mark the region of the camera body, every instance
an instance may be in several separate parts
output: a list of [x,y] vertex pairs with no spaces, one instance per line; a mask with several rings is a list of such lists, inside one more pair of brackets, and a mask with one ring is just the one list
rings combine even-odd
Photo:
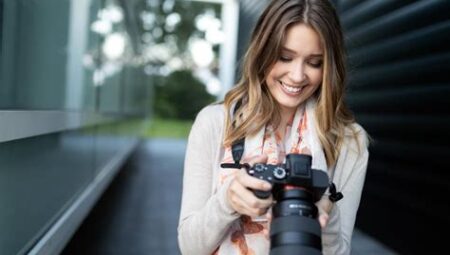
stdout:
[[311,168],[312,157],[310,155],[302,154],[288,154],[286,157],[286,163],[277,165],[256,163],[254,166],[247,170],[248,174],[252,176],[268,182],[272,184],[272,191],[265,192],[265,191],[254,190],[255,195],[260,198],[264,199],[269,197],[271,192],[273,194],[275,199],[279,196],[285,186],[288,185],[302,188],[311,193],[314,202],[318,201],[328,187],[329,181],[327,173],[323,171],[314,169]]
[[329,185],[328,174],[324,171],[313,169],[311,168],[312,156],[303,154],[288,154],[286,157],[286,163],[277,165],[267,164],[256,164],[246,171],[252,176],[267,181],[272,184],[272,191],[253,190],[254,194],[258,197],[262,199],[268,198],[271,194],[276,202],[272,210],[273,216],[270,232],[271,246],[270,255],[306,254],[307,255],[321,255],[322,246],[321,239],[321,227],[317,220],[318,210],[315,204],[322,196]]

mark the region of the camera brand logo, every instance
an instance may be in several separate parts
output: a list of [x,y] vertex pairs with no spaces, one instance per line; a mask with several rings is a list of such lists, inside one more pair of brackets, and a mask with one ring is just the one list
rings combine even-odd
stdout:
[[294,209],[310,209],[311,207],[306,205],[300,204],[289,204],[289,208]]

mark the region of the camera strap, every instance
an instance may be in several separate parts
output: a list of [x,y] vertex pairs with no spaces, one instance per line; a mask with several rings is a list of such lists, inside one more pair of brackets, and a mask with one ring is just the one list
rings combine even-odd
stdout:
[[243,167],[248,168],[250,168],[249,164],[246,163],[242,164],[241,165],[240,161],[243,155],[245,144],[245,138],[242,138],[232,144],[232,158],[233,156],[234,163],[222,163],[221,166],[223,168],[239,168],[239,169]]
[[[243,167],[247,168],[251,168],[250,167],[247,163],[243,164],[239,163],[243,155],[245,146],[245,137],[233,142],[232,147],[232,155],[234,162],[235,163],[222,163],[221,166],[223,168],[237,168],[239,169]],[[233,110],[233,117],[240,106],[241,106],[242,102],[240,99],[236,104]],[[233,122],[233,128],[235,124],[235,119]]]

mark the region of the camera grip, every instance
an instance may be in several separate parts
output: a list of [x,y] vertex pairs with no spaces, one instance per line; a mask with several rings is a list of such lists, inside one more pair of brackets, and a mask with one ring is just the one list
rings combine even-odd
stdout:
[[255,196],[261,199],[266,199],[270,197],[271,193],[271,191],[266,191],[256,190],[252,190]]

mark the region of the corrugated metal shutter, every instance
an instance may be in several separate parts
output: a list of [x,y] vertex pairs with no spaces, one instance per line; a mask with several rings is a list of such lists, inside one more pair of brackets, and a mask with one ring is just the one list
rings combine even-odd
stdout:
[[370,148],[369,167],[357,222],[357,227],[376,237],[391,247],[405,254],[437,254],[448,235],[437,235],[436,230],[447,231],[450,227],[450,218],[447,214],[450,210],[449,196],[450,122],[450,1],[444,0],[401,1],[377,0],[356,1],[352,0],[334,1],[338,10],[344,28],[349,59],[349,92],[348,101],[358,120],[375,140]]

